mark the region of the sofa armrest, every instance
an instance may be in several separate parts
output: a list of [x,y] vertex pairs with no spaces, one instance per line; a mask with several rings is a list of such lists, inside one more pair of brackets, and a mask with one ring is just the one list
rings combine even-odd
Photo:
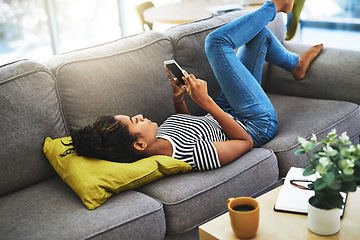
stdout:
[[[355,51],[332,48],[327,48],[325,45],[322,53],[315,59],[309,68],[306,77],[301,81],[296,81],[292,74],[274,65],[270,65],[267,73],[265,91],[279,94],[313,98],[340,100],[347,101],[360,104],[360,97],[359,93],[360,87],[360,51]],[[284,45],[287,49],[300,55],[310,47],[309,45],[285,42]]]

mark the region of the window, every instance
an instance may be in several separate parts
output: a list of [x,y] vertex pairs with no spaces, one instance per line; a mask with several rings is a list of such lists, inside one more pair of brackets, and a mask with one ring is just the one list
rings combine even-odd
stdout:
[[124,34],[121,32],[118,3],[122,0],[76,0],[78,1],[66,0],[0,0],[0,64],[23,58],[33,58],[41,61],[45,61],[54,54],[64,52],[95,45],[114,40],[119,38]]
[[119,26],[119,17],[117,5],[117,2],[112,0],[54,0],[56,12],[57,25],[59,36],[59,52],[65,52],[98,44],[114,40],[121,37],[121,30]]
[[303,42],[303,43],[312,44],[324,43],[325,47],[335,47],[360,51],[360,0],[306,0],[300,18],[300,30],[297,39],[295,37],[294,41]]
[[40,59],[44,56],[48,56],[52,54],[51,45],[51,38],[50,38],[46,12],[43,0],[17,0],[13,1],[0,1],[0,54],[1,60],[0,64],[5,63],[11,60],[21,58],[26,58],[30,55],[37,55]]
[[[0,65],[22,58],[33,58],[45,62],[54,54],[75,50],[115,40],[123,36],[135,34],[142,31],[138,18],[134,10],[135,6],[148,0],[16,0],[0,0]],[[301,25],[296,37],[291,41],[312,44],[324,43],[326,47],[336,47],[360,50],[360,0],[306,0],[304,8],[301,14]],[[183,0],[153,0],[154,4],[158,6]],[[161,32],[171,26],[154,23],[154,29]],[[206,0],[210,1],[221,1],[219,0]]]

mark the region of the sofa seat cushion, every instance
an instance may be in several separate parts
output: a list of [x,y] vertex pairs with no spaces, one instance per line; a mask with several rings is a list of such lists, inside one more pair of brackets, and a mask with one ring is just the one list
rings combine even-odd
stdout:
[[277,113],[279,125],[275,138],[262,147],[272,149],[275,153],[279,162],[280,177],[285,176],[291,166],[304,167],[303,162],[307,160],[305,155],[295,156],[294,152],[299,148],[298,137],[299,136],[309,139],[312,135],[312,133],[316,134],[318,140],[325,139],[328,133],[335,128],[339,134],[345,131],[355,144],[359,141],[358,137],[360,133],[360,106],[356,104],[342,101],[325,100],[288,96],[273,94],[268,95]]
[[278,177],[278,169],[276,157],[270,149],[253,149],[235,161],[223,167],[214,170],[199,172],[192,172],[181,175],[175,175],[165,178],[146,186],[137,189],[159,201],[164,205],[167,225],[167,234],[177,234],[187,232],[227,210],[226,203],[227,199],[231,197],[246,196],[251,196],[277,181]]
[[26,239],[30,240],[47,239],[150,239],[164,239],[166,227],[163,208],[162,204],[143,194],[135,191],[129,191],[123,192],[111,198],[103,205],[95,210],[90,211],[83,207],[82,203],[66,184],[58,177],[55,177],[14,193],[0,198],[0,233],[1,239]]

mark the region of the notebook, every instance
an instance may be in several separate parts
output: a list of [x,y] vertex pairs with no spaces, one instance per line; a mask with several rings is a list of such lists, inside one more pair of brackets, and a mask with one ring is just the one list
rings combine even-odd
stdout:
[[[303,168],[291,167],[285,178],[284,184],[281,188],[278,195],[274,208],[275,211],[287,212],[294,213],[303,214],[307,215],[308,205],[308,201],[310,197],[314,196],[314,190],[307,190],[301,189],[292,185],[291,185],[290,181],[296,179],[301,179],[315,181],[317,176],[314,174],[310,176],[303,176]],[[341,193],[346,203],[347,197],[347,193]],[[341,218],[344,213],[345,205],[343,205],[342,211]],[[307,182],[300,185],[307,186]]]

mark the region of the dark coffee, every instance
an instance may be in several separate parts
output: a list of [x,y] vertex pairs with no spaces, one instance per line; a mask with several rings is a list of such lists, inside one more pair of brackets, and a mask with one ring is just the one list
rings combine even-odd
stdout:
[[233,210],[241,212],[246,212],[251,211],[255,209],[253,206],[247,205],[239,205],[234,207],[233,206]]

